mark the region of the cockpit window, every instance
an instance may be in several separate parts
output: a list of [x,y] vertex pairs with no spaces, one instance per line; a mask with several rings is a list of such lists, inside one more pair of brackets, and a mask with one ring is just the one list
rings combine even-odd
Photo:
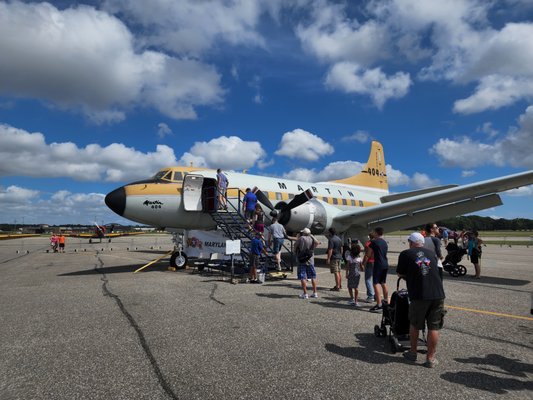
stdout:
[[153,177],[153,179],[158,180],[162,179],[168,172],[169,171],[160,171],[156,173]]
[[174,171],[173,181],[182,181],[183,179],[183,173],[180,171]]

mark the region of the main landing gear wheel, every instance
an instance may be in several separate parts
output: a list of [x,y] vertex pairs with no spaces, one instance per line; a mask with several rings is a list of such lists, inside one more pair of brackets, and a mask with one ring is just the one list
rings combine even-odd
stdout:
[[173,253],[170,259],[170,263],[171,267],[173,267],[177,269],[182,269],[186,266],[188,259],[185,253],[181,252],[177,252]]

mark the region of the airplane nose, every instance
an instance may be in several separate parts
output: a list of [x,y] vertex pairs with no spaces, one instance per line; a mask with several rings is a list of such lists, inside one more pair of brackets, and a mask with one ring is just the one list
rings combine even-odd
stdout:
[[125,210],[126,200],[126,196],[124,187],[119,187],[121,188],[116,189],[105,196],[105,201],[106,205],[113,211],[118,215],[123,216]]

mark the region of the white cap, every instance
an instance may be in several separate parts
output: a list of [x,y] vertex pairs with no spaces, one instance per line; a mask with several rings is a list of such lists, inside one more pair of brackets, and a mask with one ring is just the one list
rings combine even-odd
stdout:
[[300,232],[305,235],[310,235],[311,233],[311,232],[309,228],[305,228]]
[[425,241],[425,239],[423,235],[421,233],[417,232],[414,232],[409,235],[408,240],[409,241],[417,244],[424,245]]

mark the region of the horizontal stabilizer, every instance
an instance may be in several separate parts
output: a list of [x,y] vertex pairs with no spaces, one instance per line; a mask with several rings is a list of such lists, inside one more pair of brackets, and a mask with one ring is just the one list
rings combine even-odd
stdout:
[[380,199],[382,203],[386,203],[392,201],[406,198],[437,191],[459,186],[455,184],[451,184],[449,185],[445,185],[428,188],[412,191],[393,194],[381,197]]

